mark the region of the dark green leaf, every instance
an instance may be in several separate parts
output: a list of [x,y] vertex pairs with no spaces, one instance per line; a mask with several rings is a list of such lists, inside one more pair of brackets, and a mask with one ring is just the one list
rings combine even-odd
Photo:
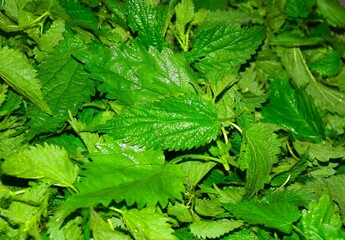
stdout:
[[296,91],[290,86],[288,79],[272,79],[270,82],[270,94],[269,103],[263,107],[262,112],[265,122],[276,124],[287,129],[293,138],[294,139],[315,141],[319,142],[324,134],[324,130],[322,121],[312,101],[303,90]]
[[345,27],[345,7],[339,3],[342,1],[332,0],[317,0],[318,12],[325,17],[328,23],[333,26],[338,27]]
[[244,198],[249,199],[260,190],[264,188],[264,184],[270,182],[270,174],[273,164],[277,162],[277,158],[276,154],[280,153],[279,144],[276,136],[273,131],[268,125],[258,123],[253,125],[244,131],[244,141],[241,147],[242,154],[239,160],[240,167],[242,170],[246,170],[246,193]]
[[309,16],[309,14],[311,14],[313,6],[314,6],[315,2],[315,0],[287,0],[287,1],[285,4],[285,12],[289,17],[294,18],[305,18]]
[[190,229],[193,235],[203,239],[210,238],[212,239],[217,238],[233,230],[242,226],[243,222],[239,220],[238,220],[219,219],[221,220],[211,221],[196,221],[189,226]]

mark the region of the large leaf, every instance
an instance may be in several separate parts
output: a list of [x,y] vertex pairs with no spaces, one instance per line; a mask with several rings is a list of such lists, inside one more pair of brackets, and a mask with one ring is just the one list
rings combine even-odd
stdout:
[[241,28],[237,25],[232,25],[225,23],[220,23],[216,25],[207,25],[198,30],[192,44],[193,49],[185,55],[190,62],[195,63],[195,67],[202,72],[205,73],[210,70],[215,70],[216,69],[220,70],[245,63],[255,51],[264,38],[265,32],[263,28],[259,27],[245,27]]
[[332,200],[329,195],[323,194],[320,198],[318,202],[313,202],[308,206],[308,210],[304,210],[302,213],[302,219],[301,217],[300,227],[304,235],[308,239],[338,239],[340,240],[345,238],[345,232],[341,229],[342,223],[339,216],[335,213],[334,204]]
[[84,102],[90,101],[90,97],[94,92],[94,84],[89,79],[88,73],[85,72],[82,64],[76,60],[71,56],[73,52],[85,49],[85,44],[80,36],[69,36],[62,40],[55,49],[42,63],[39,67],[39,73],[38,77],[42,80],[42,88],[43,94],[52,112],[51,116],[35,108],[30,109],[28,114],[31,119],[29,123],[33,130],[38,133],[54,131],[58,128],[61,128],[68,119],[68,110],[74,115]]
[[239,160],[240,167],[242,170],[246,169],[246,186],[245,184],[246,192],[244,198],[250,198],[260,190],[264,188],[264,184],[270,182],[270,174],[273,164],[277,162],[277,158],[276,154],[280,153],[279,144],[276,136],[273,131],[268,125],[258,123],[253,125],[244,131],[244,141],[241,147],[242,152],[241,156]]
[[36,77],[36,72],[35,70],[23,53],[20,52],[13,49],[5,48],[0,48],[0,77],[8,84],[20,94],[27,98],[32,102],[39,108],[47,114],[51,113],[49,107],[43,99],[41,89],[41,85],[40,81]]
[[287,0],[285,4],[285,12],[289,17],[294,18],[306,18],[312,11],[313,5],[315,4],[315,0]]
[[80,172],[81,182],[76,185],[81,194],[73,195],[66,203],[67,208],[65,212],[70,212],[81,207],[93,206],[102,203],[106,205],[113,201],[120,202],[125,200],[128,205],[136,203],[139,207],[148,206],[154,206],[158,203],[165,208],[169,200],[180,199],[184,188],[183,183],[186,177],[178,165],[164,164],[164,157],[161,150],[146,150],[133,146],[126,145],[122,143],[118,143],[108,139],[105,143],[99,145],[100,152],[91,154],[90,155],[94,162],[83,164],[84,170]]
[[160,52],[151,47],[147,50],[139,46],[134,46],[121,50],[117,48],[110,49],[99,46],[93,46],[91,55],[89,51],[76,53],[75,56],[86,63],[86,69],[91,72],[91,77],[102,82],[99,87],[99,91],[107,93],[107,97],[111,99],[117,99],[121,104],[130,105],[140,102],[156,100],[162,96],[179,93],[194,91],[191,84],[197,81],[187,62],[182,55],[175,54],[169,49],[165,48]]
[[158,12],[157,14],[158,9],[152,4],[146,3],[149,1],[141,0],[128,0],[128,19],[129,25],[134,32],[138,32],[138,37],[143,45],[147,47],[152,46],[156,47],[157,49],[161,50],[165,43],[164,42],[162,30],[163,21],[160,18]]
[[321,141],[322,137],[324,134],[324,130],[322,121],[313,103],[303,90],[297,91],[293,89],[289,83],[288,79],[272,79],[270,83],[270,91],[271,95],[269,99],[269,103],[263,107],[262,112],[265,122],[276,124],[287,129],[293,138],[293,139],[317,141]]
[[169,218],[166,217],[161,213],[157,211],[153,208],[145,208],[141,210],[133,209],[126,211],[121,211],[124,221],[127,227],[133,236],[137,240],[154,240],[158,239],[171,240],[177,240],[177,237],[173,235],[174,231],[171,226],[168,222]]
[[105,131],[116,137],[135,144],[141,146],[173,150],[187,149],[205,144],[216,138],[220,130],[220,123],[217,119],[217,109],[213,103],[204,100],[196,94],[183,95],[164,98],[158,101],[136,105],[126,109],[122,112],[105,126],[100,129]]
[[73,184],[77,176],[78,171],[78,167],[69,160],[67,151],[65,149],[52,145],[44,144],[43,146],[39,145],[23,150],[8,157],[2,165],[2,169],[3,173],[21,178],[35,179],[39,179],[41,178],[50,180],[52,184],[67,187],[73,187]]
[[239,218],[251,224],[259,224],[268,227],[277,229],[285,233],[291,233],[293,226],[293,222],[297,221],[300,216],[298,208],[293,204],[289,202],[276,199],[275,201],[267,202],[259,202],[254,200],[248,201],[243,201],[237,204],[228,204],[224,207],[229,210],[236,218]]

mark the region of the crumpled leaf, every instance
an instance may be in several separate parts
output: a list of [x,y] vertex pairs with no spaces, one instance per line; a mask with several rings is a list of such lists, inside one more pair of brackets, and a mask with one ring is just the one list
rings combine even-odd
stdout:
[[53,185],[68,187],[72,187],[78,173],[78,167],[70,161],[67,151],[63,148],[53,145],[44,144],[42,147],[42,145],[30,146],[29,148],[13,154],[6,158],[2,166],[3,173],[20,178],[35,179],[49,179]]
[[247,128],[243,133],[244,141],[241,147],[242,153],[239,160],[239,164],[241,169],[246,171],[246,194],[244,195],[244,199],[249,199],[260,190],[264,188],[264,184],[270,182],[270,174],[273,164],[277,162],[277,158],[276,154],[280,153],[279,145],[276,134],[274,134],[272,129],[267,125],[261,123],[257,123]]
[[124,110],[112,120],[108,121],[106,125],[100,128],[100,130],[108,133],[118,139],[123,139],[128,142],[141,146],[173,150],[188,149],[205,144],[216,138],[220,130],[220,123],[217,119],[217,109],[213,103],[204,100],[196,94],[188,94],[184,95],[167,97],[158,101],[135,105]]

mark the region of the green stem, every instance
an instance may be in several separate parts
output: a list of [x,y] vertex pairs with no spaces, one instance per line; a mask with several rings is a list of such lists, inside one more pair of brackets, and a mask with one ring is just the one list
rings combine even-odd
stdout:
[[223,163],[220,159],[213,157],[205,155],[195,154],[187,154],[174,158],[169,162],[175,164],[185,159],[195,159],[209,161],[214,161],[219,163]]

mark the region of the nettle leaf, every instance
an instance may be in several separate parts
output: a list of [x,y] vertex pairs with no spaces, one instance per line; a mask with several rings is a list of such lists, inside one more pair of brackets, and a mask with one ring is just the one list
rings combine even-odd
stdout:
[[331,25],[335,27],[340,27],[344,28],[345,26],[345,10],[344,6],[341,5],[339,1],[335,0],[317,0],[317,11],[326,18],[326,21]]
[[90,219],[89,217],[90,229],[92,230],[92,234],[95,240],[108,239],[114,239],[129,240],[133,239],[131,237],[119,231],[115,231],[99,216],[95,210],[91,209],[90,212]]
[[40,80],[36,78],[37,74],[35,70],[23,53],[13,49],[5,48],[0,48],[0,77],[17,92],[27,98],[39,108],[46,113],[49,114],[51,113],[49,107],[44,100],[42,94],[41,89],[41,85]]
[[189,227],[193,235],[203,239],[207,239],[211,238],[212,239],[217,238],[242,226],[244,221],[238,220],[219,219],[219,220],[210,221],[200,220],[202,221],[197,221],[191,224]]
[[284,66],[291,76],[295,84],[299,87],[304,87],[310,83],[316,81],[314,77],[310,71],[307,65],[304,57],[301,50],[298,48],[289,48],[279,47],[277,48],[278,54]]
[[67,14],[71,17],[74,22],[82,27],[96,31],[97,31],[98,27],[98,23],[99,21],[97,16],[93,11],[92,13],[91,9],[81,4],[77,1],[65,0],[59,0],[60,5],[66,10]]
[[314,100],[316,106],[322,109],[330,111],[332,113],[336,113],[340,115],[345,116],[345,96],[344,92],[337,90],[338,89],[328,87],[318,82],[313,82],[307,86],[306,91]]
[[128,22],[130,27],[134,32],[138,32],[138,37],[143,45],[147,48],[150,46],[153,46],[159,50],[165,45],[163,32],[162,31],[163,24],[163,20],[159,18],[158,9],[152,4],[146,3],[149,1],[141,0],[128,0]]
[[259,27],[245,27],[241,28],[237,25],[233,25],[222,23],[214,25],[207,25],[202,27],[196,32],[195,37],[192,43],[193,49],[185,55],[189,62],[193,63],[198,70],[204,73],[209,72],[207,71],[217,69],[219,70],[226,69],[232,66],[236,66],[246,62],[256,50],[263,40],[265,36],[265,32],[263,28]]
[[278,229],[278,230],[288,234],[292,231],[293,227],[293,223],[299,219],[300,215],[297,206],[289,202],[283,201],[276,199],[276,201],[266,202],[259,202],[255,200],[243,201],[237,204],[226,204],[225,207],[228,210],[237,218],[241,219],[250,224],[256,224],[263,225],[270,228]]
[[30,146],[29,148],[13,154],[6,159],[2,165],[2,169],[3,173],[20,178],[35,179],[49,179],[54,185],[66,187],[72,187],[78,173],[78,167],[69,160],[67,150],[54,145],[43,144],[45,145]]
[[133,205],[135,202],[140,208],[145,206],[154,206],[158,203],[165,208],[169,200],[180,199],[184,188],[183,184],[185,179],[185,175],[178,165],[164,164],[164,157],[162,151],[158,150],[144,150],[144,149],[114,142],[113,143],[105,142],[98,147],[103,151],[89,155],[94,161],[83,165],[83,169],[80,174],[81,180],[76,186],[80,192],[67,200],[66,205],[66,213],[71,212],[78,208],[92,206],[96,205],[100,203],[107,205],[113,200],[117,202],[126,201],[127,205]]
[[95,79],[103,83],[98,88],[99,91],[107,93],[107,98],[116,99],[121,103],[128,105],[132,105],[137,102],[153,101],[158,99],[163,96],[179,93],[184,93],[193,92],[192,84],[197,82],[195,77],[189,65],[183,56],[178,54],[173,53],[170,49],[164,48],[161,52],[151,47],[147,50],[140,46],[132,46],[123,50],[116,48],[109,49],[99,46],[94,46],[92,55],[88,52],[80,52],[75,56],[86,63],[86,68],[91,74],[91,78]]
[[82,38],[76,35],[71,37],[71,35],[66,37],[63,41],[60,41],[58,45],[54,50],[39,66],[39,73],[38,77],[42,80],[42,88],[43,94],[52,112],[51,116],[43,112],[36,108],[29,109],[28,115],[31,119],[29,124],[34,132],[38,133],[56,131],[56,129],[61,128],[68,119],[68,110],[74,115],[84,102],[90,102],[90,95],[94,95],[94,83],[89,80],[89,75],[84,70],[83,65],[72,57],[73,52],[86,48]]
[[285,4],[285,13],[289,16],[287,17],[296,18],[305,18],[309,16],[309,14],[311,14],[313,6],[314,6],[315,2],[315,0],[287,0],[287,2]]
[[145,208],[140,210],[137,209],[133,209],[125,211],[121,211],[122,216],[125,223],[128,229],[133,236],[137,240],[154,240],[158,239],[171,240],[177,240],[177,237],[173,235],[174,231],[169,223],[168,224],[169,219],[164,214],[159,212],[153,208]]
[[302,217],[300,223],[300,228],[307,239],[345,239],[345,233],[342,229],[342,223],[338,214],[335,213],[334,204],[332,200],[329,195],[324,194],[320,198],[318,202],[313,202],[308,205],[308,210],[302,210]]
[[204,100],[196,94],[188,94],[184,95],[174,96],[164,98],[158,101],[135,105],[124,110],[112,120],[108,121],[106,125],[99,130],[107,132],[116,138],[123,139],[128,142],[141,146],[173,150],[188,149],[200,146],[216,138],[219,133],[221,125],[217,118],[217,110],[214,103]]
[[274,134],[272,129],[267,125],[260,123],[256,123],[244,131],[243,135],[244,137],[244,141],[241,147],[242,152],[239,161],[240,167],[242,170],[246,170],[246,193],[244,196],[245,199],[249,199],[260,190],[264,188],[264,184],[270,182],[270,175],[273,164],[277,162],[277,158],[276,154],[280,153],[279,143],[276,134]]
[[341,59],[341,57],[339,53],[335,51],[331,51],[324,54],[320,54],[320,56],[317,56],[316,59],[312,59],[312,61],[308,63],[308,66],[311,70],[316,72],[326,77],[331,77],[336,75],[341,72],[341,71],[343,67],[343,63]]
[[315,141],[317,142],[321,141],[324,134],[324,130],[323,123],[313,103],[306,93],[301,89],[298,91],[294,90],[289,83],[288,79],[271,79],[270,84],[270,94],[269,103],[262,108],[263,121],[281,126],[287,129],[293,138],[294,139]]
[[293,143],[294,149],[300,154],[302,154],[308,151],[309,157],[309,159],[313,160],[316,159],[319,161],[323,162],[327,162],[331,159],[336,159],[345,157],[345,147],[339,146],[335,147],[330,143],[324,142],[326,143],[321,143],[317,144],[308,142],[297,141]]

